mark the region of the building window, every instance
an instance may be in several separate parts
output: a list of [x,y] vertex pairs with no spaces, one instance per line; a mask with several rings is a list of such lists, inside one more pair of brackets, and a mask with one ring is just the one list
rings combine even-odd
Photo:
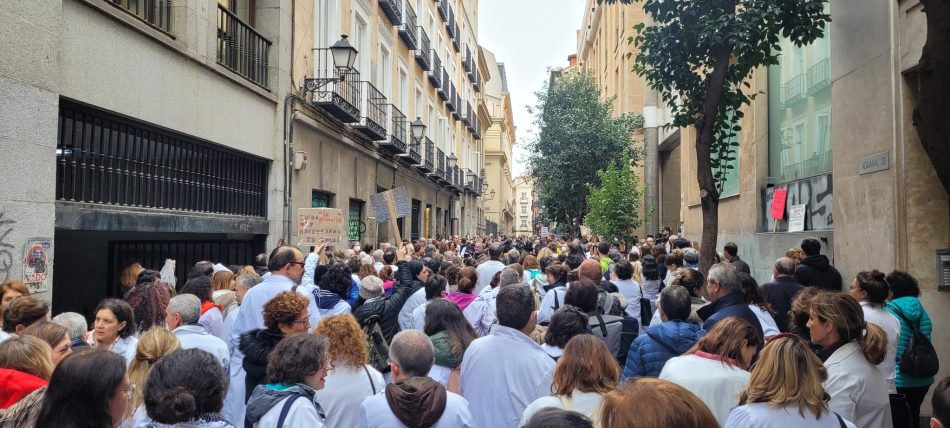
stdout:
[[[787,53],[779,58],[779,64],[768,67],[769,93],[779,95],[769,97],[769,176],[775,177],[779,183],[830,173],[832,165],[832,148],[830,142],[831,112],[830,51],[828,33],[824,37],[805,47],[797,48],[788,40],[780,41],[782,51]],[[826,14],[829,7],[826,3]]]
[[313,190],[312,192],[311,207],[316,208],[324,208],[331,207],[332,202],[333,194],[326,192],[317,190]]
[[358,242],[362,241],[362,236],[365,231],[365,224],[361,222],[364,202],[356,199],[350,199],[348,216],[349,222],[349,241]]

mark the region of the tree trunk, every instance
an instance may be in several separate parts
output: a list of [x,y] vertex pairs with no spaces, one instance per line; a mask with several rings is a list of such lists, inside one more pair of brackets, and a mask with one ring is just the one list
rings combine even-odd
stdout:
[[702,233],[700,245],[700,270],[705,276],[713,263],[717,247],[718,229],[718,215],[719,195],[713,175],[711,159],[717,115],[721,100],[732,49],[728,46],[723,46],[716,52],[714,69],[707,77],[707,90],[703,105],[703,112],[696,124],[696,132],[697,176],[700,192],[703,221]]
[[950,143],[947,142],[950,137],[950,65],[950,3],[946,0],[921,0],[927,22],[927,37],[917,69],[918,79],[917,103],[913,115],[913,120],[923,147],[932,161],[938,176],[946,192],[950,193],[950,169],[945,166],[950,163]]

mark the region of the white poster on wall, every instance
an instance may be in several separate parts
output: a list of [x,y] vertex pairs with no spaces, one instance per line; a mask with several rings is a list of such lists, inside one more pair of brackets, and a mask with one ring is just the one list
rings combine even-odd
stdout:
[[804,231],[805,225],[805,217],[807,204],[801,204],[799,205],[791,205],[789,209],[789,227],[788,232],[799,232]]

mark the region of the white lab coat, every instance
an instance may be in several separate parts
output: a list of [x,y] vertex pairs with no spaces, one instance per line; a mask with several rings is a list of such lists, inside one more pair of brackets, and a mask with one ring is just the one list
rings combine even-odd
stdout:
[[888,394],[884,376],[877,367],[868,362],[858,344],[852,341],[837,349],[824,363],[828,373],[828,379],[822,384],[830,397],[829,406],[832,410],[861,428],[893,428]]
[[[228,344],[232,350],[230,360],[230,377],[229,388],[222,413],[223,417],[237,426],[243,423],[245,412],[245,374],[242,364],[244,356],[237,346],[241,334],[251,330],[264,328],[263,309],[265,304],[281,292],[290,291],[295,284],[291,279],[283,275],[271,273],[263,278],[262,282],[248,290],[244,297],[237,314]],[[307,297],[309,301],[308,313],[310,317],[311,325],[318,326],[321,316],[312,294],[306,286],[297,287],[297,292]]]
[[690,354],[672,358],[666,362],[660,374],[659,379],[667,380],[683,387],[694,394],[707,405],[715,417],[720,426],[724,424],[732,411],[739,403],[739,395],[747,385],[750,377],[749,372],[722,361],[694,354]]
[[860,301],[866,322],[876,324],[884,330],[888,341],[885,358],[877,367],[885,377],[885,381],[888,389],[888,393],[896,393],[896,387],[895,383],[896,373],[896,354],[901,331],[901,325],[899,320],[893,314],[879,306],[874,306],[865,301]]
[[610,280],[616,286],[623,297],[627,300],[626,315],[629,317],[636,318],[640,322],[641,315],[640,312],[640,300],[642,297],[642,292],[638,283],[634,279],[622,280]]
[[470,398],[470,407],[476,426],[499,428],[517,427],[526,407],[538,398],[550,395],[555,362],[529,337],[520,331],[497,324],[489,335],[473,341],[465,352],[461,368],[461,396]]
[[[304,397],[299,397],[291,404],[283,424],[285,428],[295,427],[318,428],[322,428],[325,424],[311,401]],[[269,428],[276,427],[283,407],[289,397],[281,400],[262,416],[260,420],[252,426],[255,428]],[[243,426],[243,422],[235,427]]]
[[227,344],[219,338],[210,334],[200,325],[182,325],[173,330],[173,332],[179,340],[181,349],[200,349],[213,355],[219,361],[226,372],[229,370],[230,353]]
[[546,323],[550,322],[551,317],[556,310],[564,306],[567,286],[558,286],[548,291],[542,299],[538,314],[538,323]]
[[215,336],[220,336],[224,328],[224,317],[222,311],[217,307],[212,307],[200,315],[198,322],[206,331]]
[[[367,398],[360,404],[360,428],[382,428],[405,427],[394,414],[390,408],[384,392],[382,392]],[[454,393],[447,391],[446,407],[442,415],[432,428],[471,428],[476,426],[469,410],[469,404],[466,399]]]
[[350,367],[334,362],[334,369],[327,374],[324,388],[317,391],[315,396],[317,401],[325,411],[326,417],[324,424],[329,427],[356,427],[360,422],[360,406],[363,400],[385,390],[386,383],[382,375],[375,369],[367,365],[359,367]]
[[426,302],[425,290],[423,286],[409,296],[398,315],[398,322],[401,330],[405,330],[412,329],[413,311],[418,307]]
[[495,260],[490,260],[481,264],[476,268],[477,280],[477,286],[474,291],[476,293],[481,293],[485,288],[490,286],[491,281],[494,275],[504,269],[506,265],[499,261]]
[[[731,413],[723,428],[763,428],[784,427],[807,428],[840,428],[840,423],[836,415],[831,412],[824,412],[820,417],[816,417],[814,413],[806,409],[803,416],[797,405],[793,404],[782,406],[776,406],[766,403],[752,403],[737,407]],[[854,424],[842,418],[847,428],[856,428]]]
[[462,312],[465,317],[479,336],[483,336],[488,334],[495,318],[494,311],[488,301],[480,298],[475,298]]
[[769,338],[780,333],[780,332],[774,319],[771,315],[760,306],[753,304],[749,304],[748,306],[758,319],[763,330],[763,334],[765,338]]

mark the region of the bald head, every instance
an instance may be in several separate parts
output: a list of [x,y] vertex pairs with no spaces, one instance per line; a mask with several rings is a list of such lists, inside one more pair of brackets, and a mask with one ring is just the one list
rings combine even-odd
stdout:
[[578,274],[580,278],[588,279],[596,284],[599,284],[603,278],[603,271],[599,262],[592,259],[587,259],[581,263],[578,269]]
[[435,361],[434,349],[431,340],[422,331],[409,329],[401,331],[395,335],[389,349],[389,359],[398,366],[400,377],[407,378],[418,376],[426,376],[429,372]]
[[795,270],[796,266],[796,262],[792,259],[787,257],[783,257],[776,260],[774,267],[774,277],[785,276],[790,276],[794,275]]

